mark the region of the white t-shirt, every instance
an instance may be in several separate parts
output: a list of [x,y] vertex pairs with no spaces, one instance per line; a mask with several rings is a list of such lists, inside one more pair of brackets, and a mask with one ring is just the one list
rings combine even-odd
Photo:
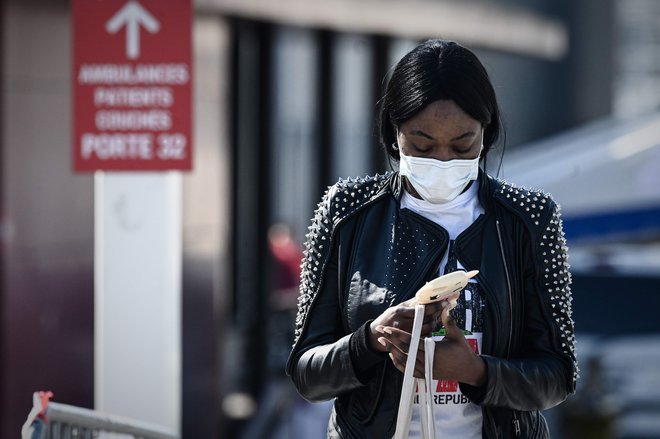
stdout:
[[[439,204],[434,204],[414,197],[404,191],[401,200],[401,208],[406,208],[419,214],[443,227],[449,234],[450,244],[440,263],[438,275],[464,268],[453,254],[453,244],[456,237],[471,225],[484,212],[477,195],[478,185],[476,180],[469,189],[450,202]],[[434,404],[435,430],[437,439],[452,438],[478,439],[482,437],[482,412],[480,407],[470,401],[461,393],[457,382],[442,380],[434,380],[431,387]],[[477,353],[481,353],[483,315],[485,304],[480,285],[472,279],[461,294],[456,309],[451,312],[459,327],[465,331],[467,341]],[[409,438],[421,438],[419,402],[419,395],[415,392]],[[439,341],[444,337],[439,333],[433,333],[433,341]]]

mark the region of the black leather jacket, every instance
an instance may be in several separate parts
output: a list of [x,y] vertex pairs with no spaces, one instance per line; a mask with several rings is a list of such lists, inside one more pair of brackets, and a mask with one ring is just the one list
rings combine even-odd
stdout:
[[[296,326],[296,339],[286,368],[301,395],[312,402],[336,398],[328,429],[328,437],[355,438],[390,438],[394,431],[403,376],[385,355],[369,348],[367,334],[369,322],[388,308],[409,298],[427,281],[435,277],[441,258],[448,246],[448,233],[436,224],[409,210],[400,208],[401,180],[397,172],[363,179],[343,180],[329,188],[318,207],[307,237]],[[486,297],[482,354],[487,366],[487,383],[479,388],[460,383],[461,392],[483,409],[483,438],[549,438],[547,424],[538,411],[557,405],[574,391],[577,374],[571,306],[570,280],[559,208],[547,194],[516,187],[481,173],[478,180],[480,201],[485,212],[455,240],[455,253],[466,270],[479,269],[478,279]]]

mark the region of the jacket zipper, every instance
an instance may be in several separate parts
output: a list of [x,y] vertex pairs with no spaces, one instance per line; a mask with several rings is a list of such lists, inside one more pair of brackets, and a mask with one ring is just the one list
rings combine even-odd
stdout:
[[[508,268],[504,252],[503,242],[501,234],[500,225],[499,220],[496,219],[496,227],[502,260],[504,266],[507,282],[509,303],[512,316],[510,319],[509,335],[507,345],[507,358],[509,358],[512,339],[513,325],[513,306],[512,291]],[[513,418],[512,422],[515,436],[520,438],[521,432],[520,422],[517,417],[515,409],[513,412]]]
[[[509,304],[510,308],[510,312],[513,313],[513,305],[511,284],[508,270],[508,266],[506,260],[504,252],[503,243],[501,233],[499,220],[496,220],[496,226],[502,261],[504,266],[507,283]],[[513,324],[513,320],[511,317],[510,322],[509,333],[507,345],[507,358],[511,357],[510,356],[510,350],[512,338]]]

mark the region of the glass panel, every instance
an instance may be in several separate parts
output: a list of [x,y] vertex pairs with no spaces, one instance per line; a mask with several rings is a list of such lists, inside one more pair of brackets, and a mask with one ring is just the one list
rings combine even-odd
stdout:
[[372,144],[371,137],[374,132],[373,108],[376,100],[372,95],[372,50],[369,39],[365,36],[347,35],[336,36],[333,49],[333,75],[331,79],[334,96],[332,132],[333,141],[331,179],[333,181],[342,178],[359,176],[371,173],[370,162]]
[[317,117],[318,105],[324,105],[316,101],[317,79],[317,64],[318,50],[313,32],[299,28],[281,27],[275,31],[273,53],[272,98],[271,168],[272,182],[270,195],[271,205],[271,222],[286,224],[293,232],[296,239],[300,241],[304,238],[310,217],[315,205],[317,193],[318,143]]

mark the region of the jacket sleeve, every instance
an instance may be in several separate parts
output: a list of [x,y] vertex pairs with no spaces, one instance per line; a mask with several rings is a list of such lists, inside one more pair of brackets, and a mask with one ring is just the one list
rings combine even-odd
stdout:
[[575,351],[575,341],[571,311],[570,274],[568,270],[567,251],[558,205],[548,202],[550,211],[545,225],[541,229],[530,259],[534,262],[525,275],[524,286],[525,301],[521,343],[514,358],[507,359],[482,355],[487,367],[487,384],[478,388],[462,384],[460,389],[470,398],[480,405],[506,407],[522,411],[547,409],[560,403],[570,394],[574,392],[578,373]]
[[329,191],[317,210],[306,245],[306,253],[303,261],[295,342],[287,366],[287,371],[300,394],[310,401],[319,401],[331,399],[342,393],[364,385],[365,381],[369,379],[371,369],[384,359],[384,355],[374,351],[369,347],[367,333],[369,322],[365,323],[353,333],[347,333],[343,322],[338,281],[338,259],[337,244],[333,242],[335,233],[332,229],[323,226],[333,224],[326,219],[332,218],[330,211],[332,190]]

